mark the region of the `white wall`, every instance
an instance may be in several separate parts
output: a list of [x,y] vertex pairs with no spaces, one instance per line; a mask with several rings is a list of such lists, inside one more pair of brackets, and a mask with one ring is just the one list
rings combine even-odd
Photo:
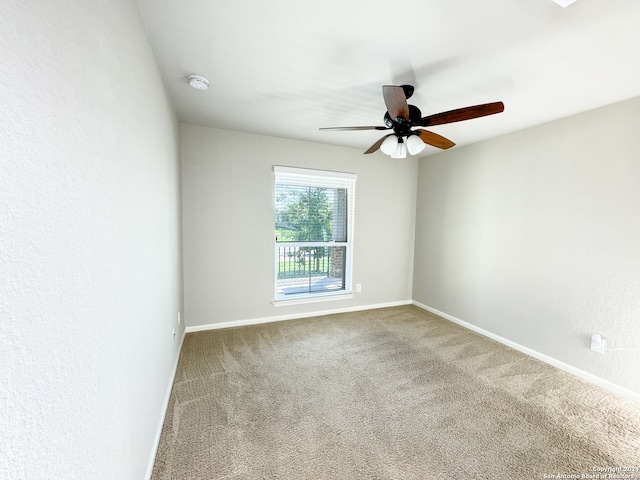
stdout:
[[178,128],[134,1],[39,0],[35,1],[4,0],[0,11],[0,370],[0,479],[143,479],[147,472],[180,342],[170,337],[181,301],[180,197]]
[[[419,172],[413,297],[419,302],[635,392],[640,390],[640,198],[640,97],[628,101],[420,160]],[[637,351],[609,351],[602,355],[589,350],[589,339],[592,332],[603,334],[611,348],[633,348]]]
[[[187,325],[192,326],[256,319],[411,300],[417,159],[391,160],[383,154],[364,155],[359,150],[181,124],[185,313]],[[353,283],[362,283],[362,291],[352,299],[274,308],[274,244],[273,164],[358,173],[356,193],[354,272]]]

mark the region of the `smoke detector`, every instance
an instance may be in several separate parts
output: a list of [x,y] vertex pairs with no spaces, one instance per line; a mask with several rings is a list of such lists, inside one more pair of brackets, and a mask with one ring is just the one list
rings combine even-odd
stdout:
[[577,0],[552,0],[556,3],[562,7],[565,8],[567,7],[576,1]]
[[198,90],[207,90],[209,86],[209,81],[205,78],[201,76],[195,75],[191,75],[189,78],[189,85],[194,88]]

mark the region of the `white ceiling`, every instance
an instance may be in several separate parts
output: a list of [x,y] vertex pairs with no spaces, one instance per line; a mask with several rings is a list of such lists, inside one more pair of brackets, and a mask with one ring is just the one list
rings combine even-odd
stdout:
[[[549,0],[408,0],[401,2],[374,0],[322,0],[137,0],[172,99],[181,122],[266,135],[356,147],[365,151],[384,131],[319,132],[319,126],[383,125],[384,106],[381,85],[411,83],[417,90],[409,102],[419,107],[424,115],[487,102],[504,101],[505,113],[430,129],[464,145],[640,95],[640,0],[578,0],[566,9]],[[212,83],[205,93],[189,87],[187,78],[192,74],[204,75]],[[424,154],[438,153],[438,149],[428,146]]]

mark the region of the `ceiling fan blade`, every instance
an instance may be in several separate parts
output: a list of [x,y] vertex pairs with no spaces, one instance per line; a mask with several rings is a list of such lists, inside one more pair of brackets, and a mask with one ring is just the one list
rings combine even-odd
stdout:
[[382,87],[383,89],[383,94],[386,107],[389,114],[392,119],[402,118],[405,120],[409,120],[409,110],[404,89],[400,86],[394,86],[386,85]]
[[363,153],[365,154],[369,154],[373,153],[378,150],[385,139],[394,134],[389,134],[382,137],[367,150]]
[[419,136],[424,143],[428,144],[441,149],[448,149],[456,145],[455,143],[448,139],[436,133],[421,129],[417,129],[414,131],[419,132]]
[[500,113],[504,111],[504,104],[501,102],[490,103],[467,107],[440,113],[424,117],[415,123],[415,125],[422,126],[431,126],[452,123]]
[[354,126],[350,127],[323,127],[318,130],[325,130],[342,131],[365,130],[388,130],[390,127],[382,126]]

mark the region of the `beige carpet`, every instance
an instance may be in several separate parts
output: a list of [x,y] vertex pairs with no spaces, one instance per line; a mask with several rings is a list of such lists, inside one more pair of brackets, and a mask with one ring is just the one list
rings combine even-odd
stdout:
[[154,469],[152,480],[218,479],[529,479],[598,473],[593,468],[640,467],[640,405],[614,395],[417,308],[409,306],[188,334],[185,340]]

